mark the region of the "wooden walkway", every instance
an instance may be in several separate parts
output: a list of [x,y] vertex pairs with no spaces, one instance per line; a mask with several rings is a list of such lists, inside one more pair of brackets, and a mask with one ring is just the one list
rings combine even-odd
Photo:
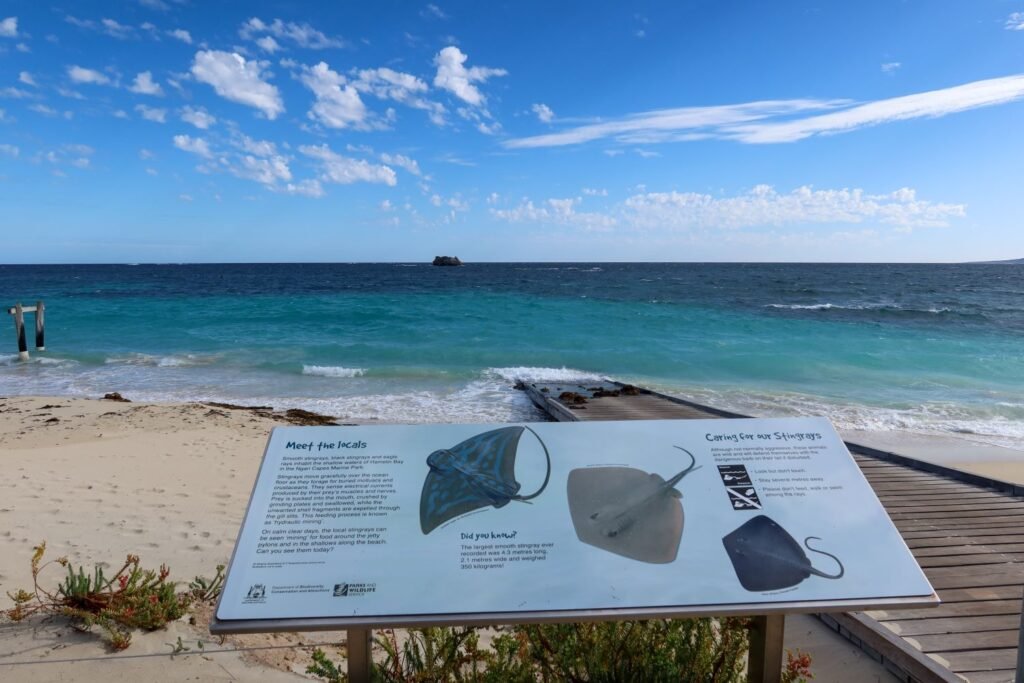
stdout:
[[[982,683],[1006,683],[1014,680],[1024,584],[1024,497],[1021,487],[849,443],[852,454],[942,600],[941,606],[930,608],[819,615],[824,622],[853,642],[903,680],[924,683],[934,681]],[[531,383],[525,387],[533,402],[556,420],[665,419],[727,418],[744,416],[647,391],[623,393],[621,384],[597,380],[581,384]],[[557,398],[567,391],[586,397],[585,403],[574,403],[574,397]],[[619,391],[619,395],[593,398],[594,391]]]

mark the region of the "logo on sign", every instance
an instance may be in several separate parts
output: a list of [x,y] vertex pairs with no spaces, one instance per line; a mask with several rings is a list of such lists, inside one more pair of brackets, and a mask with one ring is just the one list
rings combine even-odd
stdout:
[[258,583],[250,586],[245,598],[243,600],[243,604],[262,603],[266,601],[266,585]]

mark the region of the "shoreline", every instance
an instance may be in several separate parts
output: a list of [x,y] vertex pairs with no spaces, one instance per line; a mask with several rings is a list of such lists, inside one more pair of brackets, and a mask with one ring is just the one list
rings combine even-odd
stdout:
[[[144,567],[170,566],[172,580],[186,583],[197,575],[212,576],[217,565],[229,561],[270,430],[302,419],[326,423],[324,416],[254,407],[204,403],[157,404],[60,397],[0,397],[0,465],[8,475],[0,481],[0,595],[31,586],[30,561],[34,546],[46,540],[49,560],[66,554],[74,565],[119,564],[128,553],[140,555]],[[342,642],[342,633],[236,635],[219,644],[206,630],[206,613],[200,612],[195,625],[177,621],[166,630],[137,634],[127,655],[148,655],[134,658],[108,654],[98,638],[72,632],[56,623],[0,624],[0,676],[8,671],[22,680],[51,680],[59,676],[110,681],[159,677],[168,680],[232,678],[242,680],[298,680],[309,661],[310,644]],[[837,637],[813,617],[796,615],[790,618],[786,647],[809,649],[816,662],[815,672],[824,680],[842,680],[828,674],[862,666],[867,680],[878,679],[865,655]],[[957,456],[965,451],[961,439],[921,442],[894,434],[869,444],[866,433],[843,433],[844,438],[914,456],[900,447],[901,438],[916,448],[941,446]],[[996,467],[1002,478],[1024,469],[1024,464],[988,459],[973,464],[979,468]],[[167,659],[178,637],[193,649],[168,668]],[[43,582],[59,583],[63,569],[51,567]],[[207,644],[202,655],[196,651],[199,639]],[[27,661],[47,666],[22,666]],[[988,449],[977,452],[989,459]]]

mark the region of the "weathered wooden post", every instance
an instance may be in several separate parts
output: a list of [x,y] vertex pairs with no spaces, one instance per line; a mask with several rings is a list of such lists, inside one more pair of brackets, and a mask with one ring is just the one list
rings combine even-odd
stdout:
[[748,657],[748,683],[778,683],[781,679],[781,673],[783,654],[784,614],[773,614],[765,616],[756,616],[752,619]]
[[350,683],[367,683],[371,680],[372,660],[372,628],[348,628],[347,633],[347,658],[348,662],[347,671]]
[[29,357],[24,326],[24,313],[22,305],[19,301],[15,306],[14,313],[14,319],[18,343],[19,360],[28,360]]
[[1018,641],[1017,658],[1015,678],[1015,683],[1024,683],[1024,606],[1022,606],[1021,622],[1019,628]]
[[44,301],[37,301],[35,316],[36,328],[36,338],[35,345],[37,350],[41,351],[45,351],[44,328]]

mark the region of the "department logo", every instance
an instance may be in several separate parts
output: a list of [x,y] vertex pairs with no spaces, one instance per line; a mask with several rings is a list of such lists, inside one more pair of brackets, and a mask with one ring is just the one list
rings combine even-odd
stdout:
[[246,604],[257,603],[262,603],[266,601],[266,588],[265,584],[258,583],[251,586],[242,602]]
[[349,590],[349,583],[340,583],[334,585],[333,593],[333,597],[341,597],[348,596]]

